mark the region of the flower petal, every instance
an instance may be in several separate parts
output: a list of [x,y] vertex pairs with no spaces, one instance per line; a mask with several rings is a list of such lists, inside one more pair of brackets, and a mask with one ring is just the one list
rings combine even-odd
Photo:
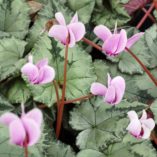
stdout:
[[69,43],[69,47],[71,47],[75,46],[75,41],[76,43],[75,38],[75,37],[72,31],[69,29],[69,36],[70,40]]
[[126,129],[127,130],[134,136],[138,138],[140,137],[141,130],[142,130],[140,121],[136,119],[137,120],[132,120]]
[[114,105],[115,97],[116,97],[115,92],[115,88],[113,86],[109,86],[106,93],[104,100],[106,102],[112,105]]
[[72,23],[68,25],[68,29],[70,29],[74,35],[75,39],[75,41],[80,41],[83,37],[85,34],[85,27],[83,23],[79,22],[75,23]]
[[65,45],[66,44],[66,40],[68,36],[68,30],[66,26],[59,25],[55,25],[51,27],[48,34],[50,37],[54,37],[55,39],[60,41],[61,43]]
[[108,88],[110,86],[112,78],[111,80],[111,77],[109,73],[107,74],[108,78]]
[[141,123],[151,130],[152,131],[154,129],[155,125],[155,123],[153,119],[151,118],[150,118],[146,120],[141,120]]
[[120,52],[124,51],[125,48],[127,43],[127,35],[125,30],[123,29],[121,30],[119,35],[121,35],[119,37],[118,46],[116,51],[115,54],[119,54]]
[[43,59],[39,61],[36,65],[39,69],[46,65],[48,65],[48,59]]
[[45,66],[41,68],[39,72],[39,76],[38,81],[39,84],[45,84],[53,81],[55,76],[55,71],[52,67],[48,66]]
[[142,37],[144,33],[142,32],[140,33],[138,33],[134,35],[130,38],[128,39],[126,47],[129,48],[136,42],[141,38],[141,35]]
[[151,130],[144,125],[142,125],[143,131],[142,139],[143,138],[144,139],[148,139],[150,137],[151,131]]
[[39,74],[38,69],[34,64],[30,63],[27,63],[22,67],[21,72],[28,77],[28,79],[31,83],[35,83],[37,78]]
[[142,120],[146,120],[147,118],[147,114],[145,110],[143,110],[143,113],[141,118],[139,119]]
[[41,134],[40,128],[36,122],[33,120],[25,117],[22,119],[23,123],[24,126],[29,139],[28,140],[28,146],[31,146],[38,142],[39,139]]
[[66,23],[63,15],[61,12],[57,12],[55,15],[56,20],[57,20],[60,25],[64,25],[65,27]]
[[23,125],[21,120],[19,119],[14,121],[9,125],[10,139],[10,143],[13,144],[21,146],[23,146],[24,140],[25,142],[26,134],[26,133]]
[[14,121],[19,119],[18,116],[12,113],[7,113],[3,114],[0,118],[0,123],[4,124],[4,125],[8,126]]
[[138,120],[138,116],[136,112],[134,111],[130,111],[127,113],[130,120],[130,121],[134,120]]
[[93,83],[92,84],[90,90],[90,92],[94,95],[105,96],[107,89],[105,85],[104,87],[104,85],[100,83],[95,82]]
[[103,52],[107,53],[106,54],[106,55],[111,56],[115,56],[119,45],[117,44],[119,44],[119,40],[120,36],[119,34],[115,34],[113,35],[105,41],[102,47]]
[[116,98],[115,103],[116,104],[120,103],[121,99],[122,100],[125,90],[125,80],[120,76],[115,77],[113,80],[112,78],[111,85],[115,87]]
[[70,23],[74,23],[78,22],[78,16],[77,11],[74,16],[72,18],[70,22]]
[[94,32],[98,38],[99,38],[104,41],[108,38],[110,38],[112,35],[111,31],[105,26],[101,25],[98,25],[100,26],[96,26],[94,29]]
[[28,113],[23,116],[26,118],[28,118],[33,120],[37,123],[40,128],[41,125],[43,120],[43,116],[41,111],[38,109],[36,108],[32,110],[28,112],[26,112]]

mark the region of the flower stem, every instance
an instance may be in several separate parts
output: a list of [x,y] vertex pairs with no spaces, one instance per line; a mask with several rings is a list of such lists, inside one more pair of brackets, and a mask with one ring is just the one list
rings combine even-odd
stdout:
[[56,80],[53,81],[55,89],[55,90],[57,101],[57,107],[59,110],[59,97],[58,86]]
[[[152,21],[153,23],[157,23],[156,19],[150,14],[148,16]],[[143,6],[142,11],[145,13],[147,13],[147,11]]]
[[150,14],[154,7],[154,3],[152,3],[150,7],[146,13],[136,27],[138,29],[142,26],[145,21]]
[[[129,53],[141,66],[150,78],[155,85],[157,86],[157,81],[147,68],[140,60],[131,50],[126,47],[125,49],[128,53],[129,51]],[[102,51],[102,48],[91,41],[89,39],[83,38],[82,40],[88,44],[92,46],[101,51]]]
[[24,157],[28,157],[28,145],[27,147],[28,143],[28,135],[26,135],[26,137],[24,141]]
[[68,35],[66,42],[65,54],[64,67],[64,76],[63,85],[62,94],[62,98],[61,102],[59,106],[57,117],[57,122],[56,131],[56,135],[57,139],[59,138],[61,127],[63,114],[64,106],[65,93],[66,87],[66,80],[67,70],[68,56],[69,39],[69,37]]
[[82,40],[89,45],[90,45],[95,48],[99,50],[100,51],[102,51],[102,48],[90,40],[84,37]]
[[147,74],[155,85],[157,86],[157,81],[147,68],[140,60],[131,50],[126,47],[125,50],[138,62]]
[[75,99],[65,101],[64,104],[67,104],[79,101],[91,98],[93,95],[94,94],[88,94],[90,95],[80,97]]

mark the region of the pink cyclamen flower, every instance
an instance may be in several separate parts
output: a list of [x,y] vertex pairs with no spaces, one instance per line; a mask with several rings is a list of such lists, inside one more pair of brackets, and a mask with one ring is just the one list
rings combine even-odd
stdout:
[[93,95],[103,96],[104,97],[104,101],[112,105],[115,105],[121,102],[122,99],[125,91],[125,80],[120,76],[114,77],[116,78],[111,79],[110,75],[108,73],[108,87],[107,87],[100,83],[96,82],[92,83],[91,88],[90,90]]
[[[43,119],[42,112],[38,109],[36,108],[32,110],[25,114],[24,110],[20,118],[15,114],[9,112],[4,114],[0,117],[0,123],[4,124],[5,125],[9,128],[10,138],[10,143],[16,145],[23,147],[27,146],[31,146],[37,143],[40,137],[41,133],[41,129],[40,129]],[[27,140],[27,145],[26,143]]]
[[77,13],[74,15],[70,23],[71,24],[66,25],[66,24],[63,14],[60,12],[59,12],[55,14],[55,17],[58,23],[57,25],[53,25],[50,29],[48,33],[49,36],[52,37],[53,37],[58,40],[63,44],[66,45],[66,41],[68,36],[69,36],[69,46],[72,47],[76,44],[75,43],[81,40],[85,34],[85,27],[83,23],[78,21],[78,17]]
[[21,70],[22,74],[28,77],[29,82],[33,84],[45,84],[50,82],[54,80],[55,74],[55,70],[51,67],[48,65],[48,60],[46,59],[40,60],[35,66],[33,63],[33,57],[30,55],[28,58],[29,62],[24,65]]
[[127,129],[130,133],[130,134],[139,139],[143,138],[144,139],[148,139],[150,136],[151,132],[154,128],[155,127],[155,123],[153,119],[152,118],[148,118],[147,115],[146,111],[144,110],[143,109],[143,113],[141,118],[139,120],[137,113],[134,111],[130,111],[128,112],[128,116],[130,120],[130,124],[128,125]]
[[143,32],[139,33],[136,34],[131,37],[132,38],[127,39],[127,34],[125,30],[123,29],[121,29],[119,33],[117,33],[117,29],[115,26],[115,30],[114,33],[110,33],[112,32],[105,26],[101,25],[94,27],[94,32],[97,36],[99,38],[102,40],[103,40],[104,44],[102,46],[102,50],[106,55],[111,56],[115,56],[119,54],[125,50],[125,47],[129,48],[136,42],[137,42],[144,33]]

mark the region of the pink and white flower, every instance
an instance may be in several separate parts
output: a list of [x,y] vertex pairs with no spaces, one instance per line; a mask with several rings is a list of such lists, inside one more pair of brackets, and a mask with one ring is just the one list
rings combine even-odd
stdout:
[[17,145],[21,147],[25,147],[26,145],[26,140],[27,142],[27,146],[31,146],[37,143],[40,138],[41,133],[41,129],[40,129],[43,119],[42,112],[38,109],[36,108],[32,110],[25,114],[25,113],[23,110],[21,117],[19,117],[15,114],[9,112],[4,114],[0,117],[0,123],[4,124],[5,125],[9,128],[10,138],[10,143],[16,145]]
[[115,26],[115,30],[113,34],[106,26],[101,25],[94,27],[94,32],[98,38],[99,38],[104,42],[102,46],[102,51],[108,56],[115,56],[119,54],[125,50],[125,47],[129,48],[136,42],[137,42],[144,33],[143,32],[139,33],[136,34],[131,37],[132,38],[127,39],[127,34],[125,30],[123,29],[121,29],[119,33],[117,33],[117,29]]
[[134,111],[130,111],[128,112],[128,116],[130,120],[130,124],[128,125],[127,130],[128,130],[130,134],[139,139],[148,139],[150,136],[151,132],[154,128],[155,127],[155,123],[153,119],[152,118],[148,118],[147,115],[146,111],[144,110],[143,109],[143,113],[141,118],[139,120],[137,113]]
[[107,87],[104,85],[100,83],[96,82],[92,83],[91,88],[90,90],[93,95],[103,96],[104,100],[104,102],[106,102],[112,105],[115,105],[120,103],[123,97],[125,90],[125,80],[120,76],[114,77],[116,78],[111,79],[110,75],[108,73],[108,87]]
[[28,77],[29,82],[33,84],[45,84],[50,82],[54,80],[55,74],[55,70],[51,67],[48,65],[48,60],[46,59],[40,60],[37,64],[33,64],[33,56],[30,55],[28,58],[29,62],[24,65],[21,70],[22,74]]
[[66,25],[66,24],[63,14],[60,12],[59,12],[55,14],[55,17],[58,23],[58,24],[52,26],[49,31],[48,34],[50,37],[54,37],[55,39],[60,41],[62,44],[66,45],[67,38],[69,35],[69,46],[72,47],[76,44],[75,43],[81,40],[85,34],[85,27],[83,23],[78,21],[78,17],[77,13],[74,15],[70,23],[71,24]]

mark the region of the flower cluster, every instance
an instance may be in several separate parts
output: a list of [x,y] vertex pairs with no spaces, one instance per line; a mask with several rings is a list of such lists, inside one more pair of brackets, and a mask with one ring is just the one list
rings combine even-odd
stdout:
[[[10,134],[10,143],[23,147],[27,145],[30,146],[34,145],[39,140],[41,132],[41,124],[43,119],[42,114],[40,110],[36,108],[25,114],[23,107],[22,106],[23,111],[21,117],[19,117],[12,113],[7,113],[3,114],[0,118],[0,123],[4,124],[4,125],[8,126]],[[99,25],[94,28],[94,32],[98,38],[100,38],[103,42],[102,49],[103,53],[109,56],[116,56],[125,50],[125,48],[130,48],[135,42],[139,40],[143,33],[138,33],[132,36],[131,38],[127,39],[127,32],[123,29],[118,32],[116,27],[113,33],[105,26]],[[77,41],[81,41],[85,34],[85,27],[83,23],[79,22],[77,13],[74,15],[69,24],[66,24],[63,14],[59,11],[55,16],[57,23],[51,27],[48,33],[48,36],[52,37],[57,40],[58,40],[64,45],[69,45],[69,47],[74,47]],[[92,83],[90,91],[93,95],[98,96],[102,96],[105,103],[111,104],[112,105],[116,105],[120,103],[124,95],[126,86],[124,78],[120,76],[116,76],[113,80],[108,73],[108,80],[107,87],[101,83],[97,82]],[[55,77],[55,72],[54,68],[48,65],[48,60],[44,59],[40,60],[37,64],[33,64],[33,56],[29,55],[28,59],[28,63],[25,64],[21,69],[22,75],[27,77],[29,83],[34,84],[44,84],[49,83],[53,81]],[[155,122],[152,118],[148,118],[146,113],[144,110],[142,117],[139,119],[135,111],[128,112],[128,116],[130,120],[130,124],[128,125],[127,129],[134,137],[146,139],[149,138],[151,132],[155,126]]]

